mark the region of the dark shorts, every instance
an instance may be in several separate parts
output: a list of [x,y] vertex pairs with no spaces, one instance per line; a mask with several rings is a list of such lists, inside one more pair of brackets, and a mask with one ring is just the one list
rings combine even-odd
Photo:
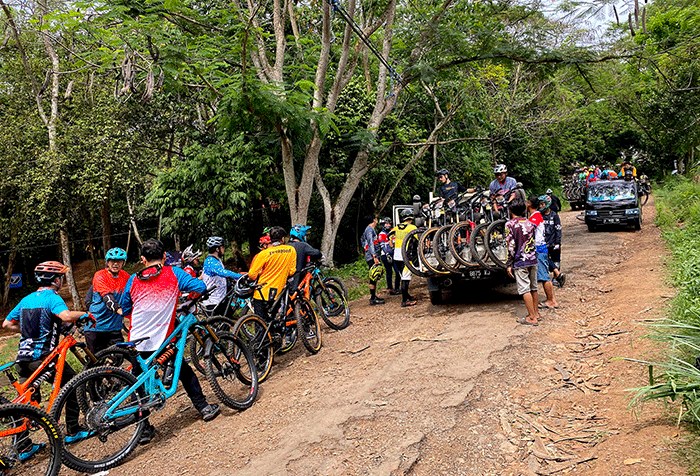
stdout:
[[117,343],[125,342],[121,331],[109,331],[105,332],[89,331],[85,331],[84,334],[87,347],[93,354],[109,347]]

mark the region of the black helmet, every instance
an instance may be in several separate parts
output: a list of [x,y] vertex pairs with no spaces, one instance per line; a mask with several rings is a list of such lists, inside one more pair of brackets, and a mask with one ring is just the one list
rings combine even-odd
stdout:
[[402,222],[410,218],[411,220],[414,216],[414,214],[412,209],[410,209],[406,208],[408,209],[403,209],[400,214]]
[[436,172],[436,177],[443,175],[449,176],[449,172],[447,169],[443,168]]
[[226,246],[226,242],[225,241],[222,237],[216,236],[212,236],[207,239],[206,244],[208,248],[213,248],[222,246]]

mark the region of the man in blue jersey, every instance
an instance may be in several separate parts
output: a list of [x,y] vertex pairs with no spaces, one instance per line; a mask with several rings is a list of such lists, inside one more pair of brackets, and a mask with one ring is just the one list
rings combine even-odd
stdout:
[[[57,261],[47,261],[35,266],[35,277],[41,286],[33,293],[25,297],[8,315],[2,324],[4,328],[21,334],[17,357],[15,365],[21,382],[26,381],[40,366],[42,362],[58,344],[63,323],[72,323],[80,319],[92,319],[92,315],[79,311],[70,311],[58,293],[63,285],[68,267]],[[66,443],[74,442],[87,437],[87,431],[80,427],[78,422],[79,414],[77,398],[68,398],[66,409]],[[64,385],[77,374],[66,361],[62,374],[61,385]],[[25,455],[39,448],[26,448]],[[38,391],[35,395],[40,399]]]
[[222,263],[222,259],[224,255],[226,243],[223,237],[213,236],[208,238],[206,243],[209,253],[204,262],[201,278],[208,289],[215,285],[216,288],[202,304],[204,308],[218,315],[224,315],[226,310],[218,309],[227,292],[227,277],[236,280],[242,276],[242,274],[227,270]]

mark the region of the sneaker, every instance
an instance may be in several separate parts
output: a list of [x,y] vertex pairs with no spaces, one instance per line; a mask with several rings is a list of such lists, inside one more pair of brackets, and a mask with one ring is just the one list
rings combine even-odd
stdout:
[[139,441],[139,445],[145,445],[151,442],[151,441],[155,435],[155,427],[149,423],[147,423],[147,425],[144,429],[142,433]]
[[370,298],[370,305],[378,305],[385,304],[385,300],[383,298],[375,297],[374,298]]
[[400,295],[401,293],[401,291],[399,290],[390,290],[389,293],[391,295]]
[[218,404],[209,404],[200,411],[201,415],[202,413],[203,420],[207,422],[212,420],[217,417],[220,413],[220,408]]
[[96,434],[96,432],[83,427],[78,427],[76,431],[66,435],[64,440],[66,444],[70,444],[79,442],[91,437]]
[[24,451],[19,453],[18,457],[20,462],[24,462],[31,458],[40,450],[47,445],[43,444],[32,444],[28,449]]
[[297,337],[297,328],[287,328],[292,330],[285,333],[284,340],[282,346],[280,350],[281,352],[285,352],[291,348],[296,343]]
[[417,300],[413,299],[406,301],[401,303],[401,307],[408,307],[413,306],[417,304]]
[[557,278],[557,283],[560,288],[562,288],[564,285],[566,280],[566,276],[564,273],[560,273],[560,274]]

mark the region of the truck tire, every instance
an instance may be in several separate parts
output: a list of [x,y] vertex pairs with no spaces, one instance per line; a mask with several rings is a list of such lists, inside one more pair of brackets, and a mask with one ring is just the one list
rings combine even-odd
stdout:
[[429,292],[431,304],[436,305],[442,304],[443,300],[443,297],[442,290],[438,289],[439,290],[431,291]]

